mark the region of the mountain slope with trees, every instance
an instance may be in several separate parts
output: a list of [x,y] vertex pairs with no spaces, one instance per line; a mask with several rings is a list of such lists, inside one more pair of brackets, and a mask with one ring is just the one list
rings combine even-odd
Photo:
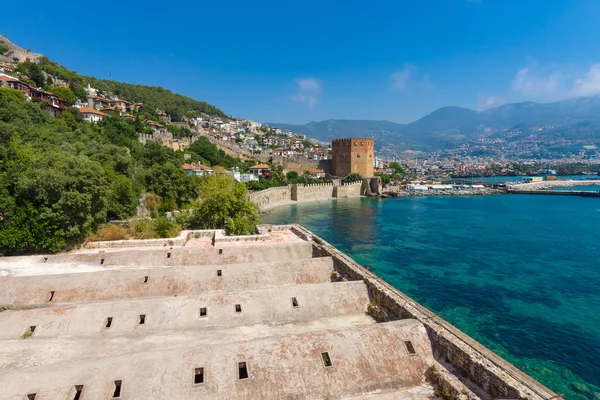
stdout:
[[[0,87],[0,253],[11,254],[18,252],[45,251],[56,251],[79,244],[102,224],[112,219],[125,219],[134,216],[141,193],[151,193],[156,200],[151,213],[156,217],[176,208],[195,207],[196,199],[212,197],[205,189],[214,187],[203,182],[202,178],[186,174],[182,167],[184,160],[183,153],[174,151],[155,142],[140,144],[137,138],[136,122],[109,115],[96,124],[82,121],[80,114],[74,107],[64,111],[59,118],[55,118],[45,111],[42,104],[29,102],[20,91]],[[222,177],[230,180],[229,187],[242,200],[236,200],[232,205],[222,201],[221,219],[213,222],[213,228],[225,228],[232,233],[253,233],[256,210],[246,202],[245,185],[234,182],[231,177]],[[239,161],[227,156],[214,145],[202,142],[189,150],[193,161],[203,160],[207,164],[227,166],[240,165]],[[201,218],[182,222],[185,226],[193,229]],[[163,219],[161,232],[170,232],[170,222]],[[223,226],[228,220],[231,225]]]

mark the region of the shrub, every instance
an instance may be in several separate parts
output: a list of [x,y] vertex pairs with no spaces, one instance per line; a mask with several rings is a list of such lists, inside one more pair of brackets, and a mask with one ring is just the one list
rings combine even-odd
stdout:
[[91,234],[86,238],[86,242],[108,241],[121,240],[126,240],[130,238],[129,233],[127,229],[115,224],[104,224],[99,226],[95,233]]

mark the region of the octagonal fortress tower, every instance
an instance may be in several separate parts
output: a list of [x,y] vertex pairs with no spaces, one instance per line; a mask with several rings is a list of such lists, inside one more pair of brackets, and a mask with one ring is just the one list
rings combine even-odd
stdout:
[[358,173],[364,178],[369,178],[374,176],[374,138],[343,138],[332,140],[332,175],[342,177],[352,173]]

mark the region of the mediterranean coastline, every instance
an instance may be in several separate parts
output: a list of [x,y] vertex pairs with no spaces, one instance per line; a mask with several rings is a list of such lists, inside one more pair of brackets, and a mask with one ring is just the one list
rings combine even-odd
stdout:
[[329,202],[309,203],[277,208],[262,215],[265,223],[300,223],[333,244],[397,288],[556,392],[565,394],[565,398],[581,400],[600,397],[600,370],[596,362],[600,340],[600,322],[596,312],[600,305],[597,289],[600,285],[600,274],[595,267],[599,249],[591,233],[600,221],[600,206],[595,199],[566,196],[501,195],[497,196],[457,196],[415,197],[398,199],[356,198]]

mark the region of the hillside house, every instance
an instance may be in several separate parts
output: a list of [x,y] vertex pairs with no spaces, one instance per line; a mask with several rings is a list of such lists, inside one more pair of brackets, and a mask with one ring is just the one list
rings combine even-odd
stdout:
[[314,170],[310,170],[309,172],[312,178],[321,179],[326,177],[326,174],[324,170],[320,169],[312,169]]
[[98,96],[94,96],[88,95],[87,97],[88,103],[88,107],[91,108],[109,108],[111,105],[111,101],[108,99]]
[[211,175],[215,172],[214,171],[213,169],[207,166],[205,166],[199,163],[196,164],[194,163],[191,164],[185,164],[184,163],[183,168],[188,175],[205,176]]
[[18,90],[24,93],[27,99],[31,100],[31,90],[30,86],[20,81],[16,78],[5,74],[0,74],[0,87],[3,87]]
[[256,175],[268,177],[271,175],[271,171],[269,166],[264,164],[259,164],[252,166],[249,168],[249,172]]
[[31,100],[33,102],[39,102],[46,101],[51,108],[52,113],[56,117],[61,115],[62,111],[66,109],[65,103],[60,99],[60,97],[52,93],[41,90],[43,89],[30,88]]
[[82,115],[84,119],[85,120],[92,123],[96,123],[102,119],[106,114],[102,112],[89,107],[82,107],[78,109],[80,110],[79,111]]

